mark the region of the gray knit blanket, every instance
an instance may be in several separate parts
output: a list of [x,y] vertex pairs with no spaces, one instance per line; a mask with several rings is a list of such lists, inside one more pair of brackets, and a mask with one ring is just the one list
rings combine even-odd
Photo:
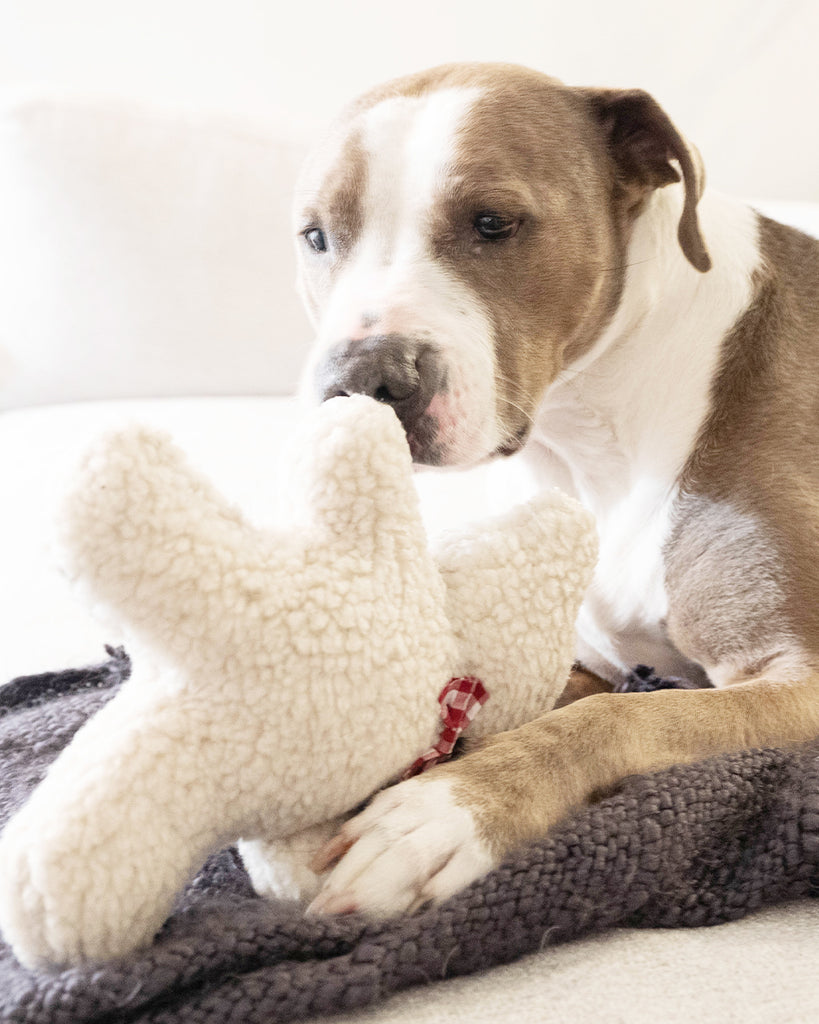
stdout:
[[[580,813],[445,904],[385,923],[370,923],[359,917],[305,918],[297,906],[255,897],[236,853],[229,849],[211,858],[185,892],[151,948],[126,960],[52,973],[27,971],[19,966],[6,946],[0,946],[0,1021],[57,1024],[65,1022],[267,1024],[363,1006],[406,987],[481,970],[555,943],[616,925],[669,927],[714,924],[739,918],[767,903],[819,894],[819,742],[796,751],[752,750],[625,781],[616,793]],[[0,689],[0,826],[20,804],[82,723],[109,699],[130,669],[123,651],[109,649],[110,661],[89,669],[16,679]]]

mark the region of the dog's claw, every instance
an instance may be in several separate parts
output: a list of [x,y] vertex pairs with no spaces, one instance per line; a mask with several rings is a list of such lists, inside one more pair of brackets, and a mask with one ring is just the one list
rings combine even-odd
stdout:
[[348,852],[356,840],[350,838],[342,831],[325,844],[315,855],[309,865],[313,873],[320,874],[330,869]]
[[310,904],[305,911],[307,915],[351,914],[359,911],[357,905],[347,898],[340,896],[335,896],[328,892],[323,890]]

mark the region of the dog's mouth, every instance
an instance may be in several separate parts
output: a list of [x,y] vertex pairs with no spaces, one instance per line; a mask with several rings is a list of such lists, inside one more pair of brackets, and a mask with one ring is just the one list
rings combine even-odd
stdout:
[[488,461],[495,453],[495,432],[473,406],[464,401],[457,388],[438,391],[433,397],[422,414],[411,424],[404,424],[413,463],[422,466],[467,468]]
[[507,457],[517,453],[524,447],[531,433],[531,424],[525,424],[520,427],[492,452],[493,456]]
[[407,434],[407,438],[413,462],[418,465],[433,466],[441,466],[446,464],[445,449],[439,438],[439,426],[435,417],[426,411],[416,422]]
[[404,429],[413,461],[416,465],[436,467],[469,467],[499,456],[508,456],[519,450],[528,436],[528,428],[504,427],[495,419],[491,366],[482,367],[476,358],[463,365],[448,358],[443,348],[426,336],[376,335],[342,341],[327,350],[314,370],[314,382],[319,400],[354,394],[364,394],[392,406]]
[[520,451],[526,443],[531,432],[531,426],[527,424],[517,429],[494,448],[482,448],[476,445],[470,445],[458,440],[456,431],[442,427],[436,416],[427,410],[408,433],[407,438],[413,461],[416,465],[438,467],[469,467],[512,455]]

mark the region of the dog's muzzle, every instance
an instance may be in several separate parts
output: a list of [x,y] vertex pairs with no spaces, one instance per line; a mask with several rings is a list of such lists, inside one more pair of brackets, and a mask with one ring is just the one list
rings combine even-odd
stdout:
[[445,363],[438,346],[399,335],[378,335],[343,342],[330,349],[317,367],[315,379],[319,400],[324,401],[332,397],[365,394],[393,407],[407,435],[414,461],[430,464],[440,463],[440,453],[436,442],[437,422],[427,411],[434,396],[446,390],[447,378]]

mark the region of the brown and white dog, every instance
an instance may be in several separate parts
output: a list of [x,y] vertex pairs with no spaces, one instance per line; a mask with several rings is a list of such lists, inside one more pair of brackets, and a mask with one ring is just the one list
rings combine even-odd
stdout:
[[601,546],[599,568],[579,620],[579,660],[611,682],[642,661],[663,674],[710,678],[716,689],[588,697],[494,739],[459,760],[381,793],[323,853],[321,867],[343,855],[313,905],[315,911],[390,914],[450,895],[496,864],[512,849],[542,835],[572,808],[625,776],[740,748],[798,743],[819,735],[819,243],[705,189],[699,157],[646,92],[570,88],[532,71],[505,65],[450,65],[389,83],[354,102],[308,164],[297,197],[301,287],[318,332],[309,376],[321,397],[362,391],[394,404],[418,463],[464,465],[525,448],[547,485],[558,485],[579,497],[597,516]]

